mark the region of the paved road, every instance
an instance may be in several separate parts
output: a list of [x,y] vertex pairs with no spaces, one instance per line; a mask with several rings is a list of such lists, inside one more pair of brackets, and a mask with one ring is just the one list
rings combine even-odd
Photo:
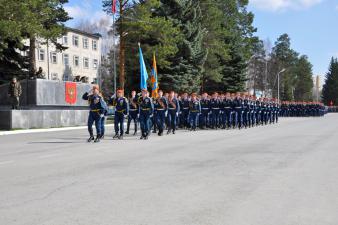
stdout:
[[86,130],[0,136],[0,225],[178,225],[338,225],[338,115],[329,115],[323,118],[282,119],[279,125],[275,125],[239,131],[217,131],[181,132],[175,136],[156,137],[152,136],[149,141],[141,141],[134,137],[128,137],[122,141],[107,140],[98,144],[85,144],[87,136]]

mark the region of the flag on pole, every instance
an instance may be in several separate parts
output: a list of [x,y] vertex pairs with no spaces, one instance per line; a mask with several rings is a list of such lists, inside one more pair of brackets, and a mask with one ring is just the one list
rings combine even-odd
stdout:
[[143,56],[142,50],[140,46],[140,42],[139,45],[139,55],[140,59],[139,57],[140,65],[141,79],[140,86],[141,90],[143,89],[147,89],[147,85],[148,75],[146,67]]
[[157,70],[156,57],[154,52],[153,59],[153,66],[151,76],[152,92],[152,96],[153,98],[157,98],[158,96],[159,85],[158,84],[158,77]]
[[115,14],[116,12],[116,0],[112,0],[112,13]]

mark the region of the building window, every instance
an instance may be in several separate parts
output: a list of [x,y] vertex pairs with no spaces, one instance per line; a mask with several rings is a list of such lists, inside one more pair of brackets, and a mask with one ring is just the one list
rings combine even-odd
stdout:
[[57,64],[57,53],[56,52],[52,52],[50,53],[51,57],[51,63],[56,64]]
[[58,74],[56,73],[51,73],[51,79],[54,80],[58,80]]
[[79,47],[79,37],[74,35],[73,36],[73,46]]
[[45,50],[43,49],[39,49],[38,53],[38,57],[39,61],[45,61]]
[[84,61],[83,64],[84,62],[83,67],[87,69],[89,68],[89,59],[88,58],[84,58]]
[[88,49],[88,44],[89,46],[88,42],[88,38],[83,38],[83,47],[84,49]]
[[63,45],[68,45],[68,36],[63,36]]
[[79,61],[79,56],[74,56],[74,65],[75,67],[79,67],[80,59]]
[[92,49],[96,51],[97,49],[97,42],[98,41],[94,40],[92,42]]
[[93,69],[97,69],[98,67],[98,61],[99,60],[95,59],[93,61]]
[[63,62],[65,66],[69,66],[69,55],[67,54],[63,54]]

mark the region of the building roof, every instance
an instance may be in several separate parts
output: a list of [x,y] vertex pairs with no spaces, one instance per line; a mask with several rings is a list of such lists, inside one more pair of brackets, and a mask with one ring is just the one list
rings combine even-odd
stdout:
[[88,36],[94,38],[98,39],[102,38],[102,35],[98,33],[93,34],[91,33],[86,32],[78,29],[67,27],[66,28],[67,30],[75,33]]

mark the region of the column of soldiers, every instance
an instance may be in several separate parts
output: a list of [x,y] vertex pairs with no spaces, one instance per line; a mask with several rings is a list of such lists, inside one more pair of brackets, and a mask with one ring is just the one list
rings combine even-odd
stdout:
[[315,117],[324,116],[327,110],[326,109],[323,103],[317,102],[293,102],[283,101],[281,104],[280,116],[287,117]]
[[[93,141],[98,142],[104,137],[104,125],[108,104],[115,108],[114,117],[114,128],[115,132],[114,139],[123,139],[123,136],[130,133],[131,124],[133,123],[133,136],[137,135],[139,123],[141,130],[141,135],[140,139],[147,140],[151,133],[156,133],[161,137],[166,131],[166,134],[175,134],[178,129],[184,129],[194,131],[198,129],[244,129],[264,125],[278,123],[279,116],[323,116],[326,108],[320,103],[315,103],[283,102],[279,104],[276,99],[260,98],[259,99],[246,93],[230,93],[220,94],[215,92],[211,95],[205,93],[201,95],[184,93],[180,96],[173,91],[164,94],[162,90],[158,91],[158,97],[150,98],[148,90],[142,90],[141,95],[137,95],[136,91],[132,91],[129,99],[125,98],[123,90],[118,90],[115,96],[108,99],[107,104],[99,93],[98,87],[94,86],[93,90],[89,93],[84,94],[83,99],[88,100],[90,105],[90,112],[88,122],[88,128],[90,135],[89,142]],[[91,128],[95,121],[97,136],[95,139]],[[124,124],[127,116],[127,129],[124,133]]]

